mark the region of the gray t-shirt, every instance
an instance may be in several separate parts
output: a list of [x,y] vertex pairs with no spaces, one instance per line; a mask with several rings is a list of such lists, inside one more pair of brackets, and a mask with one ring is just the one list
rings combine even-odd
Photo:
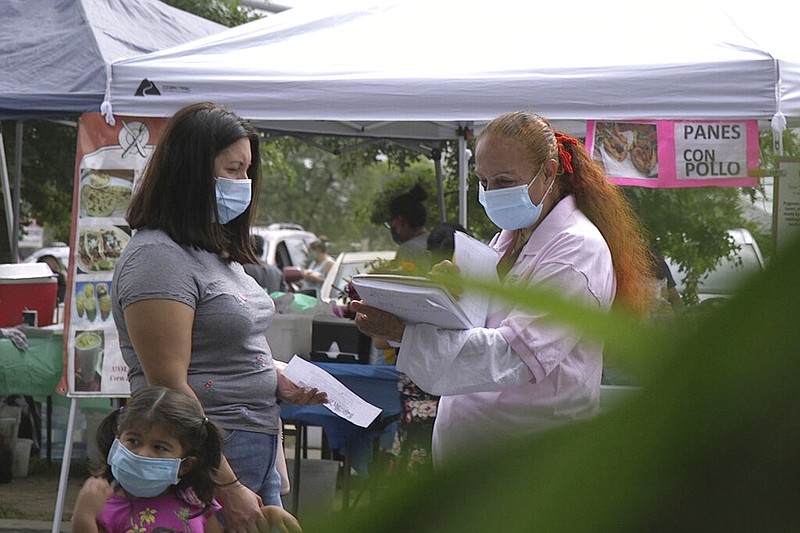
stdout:
[[148,385],[131,343],[122,311],[130,304],[147,299],[167,299],[184,303],[196,310],[192,334],[192,352],[188,372],[188,383],[202,403],[207,416],[226,429],[236,429],[273,434],[278,434],[280,410],[276,402],[277,375],[265,334],[274,314],[274,303],[253,278],[246,274],[239,263],[225,261],[215,254],[178,245],[160,230],[141,229],[133,235],[116,266],[112,283],[112,307],[123,357],[129,368],[128,376],[133,394]]

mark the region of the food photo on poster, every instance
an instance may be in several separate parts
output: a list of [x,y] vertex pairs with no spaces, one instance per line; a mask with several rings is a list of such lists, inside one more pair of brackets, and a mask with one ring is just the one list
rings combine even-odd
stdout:
[[75,260],[79,273],[88,273],[105,272],[112,273],[125,246],[130,239],[127,227],[105,224],[97,226],[81,227],[77,233]]
[[130,201],[133,185],[133,171],[129,169],[102,170],[94,169],[85,169],[80,180],[80,217],[123,217]]
[[73,364],[74,368],[75,391],[100,391],[102,387],[103,357],[104,349],[104,332],[100,330],[77,330],[75,335]]
[[597,122],[595,130],[595,139],[591,157],[601,163],[608,175],[633,178],[652,179],[658,177],[658,142],[657,127],[654,123],[612,122]]
[[111,314],[111,301],[110,290],[111,282],[104,281],[100,282],[95,282],[85,281],[76,283],[76,290],[73,299],[74,306],[73,311],[74,312],[73,319],[78,323],[82,323],[109,322]]

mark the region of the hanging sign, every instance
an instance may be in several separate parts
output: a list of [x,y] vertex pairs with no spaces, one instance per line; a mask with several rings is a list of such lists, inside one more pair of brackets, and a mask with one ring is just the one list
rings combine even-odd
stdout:
[[128,368],[122,357],[112,313],[111,294],[114,267],[131,235],[125,216],[135,186],[166,120],[119,117],[116,126],[109,126],[100,113],[86,113],[79,120],[70,244],[71,248],[65,318],[65,342],[63,375],[57,391],[72,397],[129,397]]
[[774,178],[773,223],[776,250],[779,252],[785,248],[788,243],[800,237],[800,158],[781,158],[776,158],[776,165],[780,174]]
[[741,187],[758,185],[757,179],[749,176],[748,171],[759,167],[758,125],[756,120],[726,121],[676,121],[658,120],[630,122],[587,121],[586,148],[594,159],[602,164],[608,177],[617,184],[655,188],[672,188],[718,186]]

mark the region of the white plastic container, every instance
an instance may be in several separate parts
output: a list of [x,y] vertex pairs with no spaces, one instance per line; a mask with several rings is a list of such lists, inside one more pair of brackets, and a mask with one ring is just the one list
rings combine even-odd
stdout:
[[14,451],[12,467],[12,474],[14,478],[23,478],[28,476],[29,467],[29,463],[33,441],[31,439],[23,438],[17,438]]
[[294,354],[307,354],[311,352],[312,340],[312,322],[313,316],[297,314],[276,314],[267,332],[267,338],[274,359],[279,361],[288,362]]

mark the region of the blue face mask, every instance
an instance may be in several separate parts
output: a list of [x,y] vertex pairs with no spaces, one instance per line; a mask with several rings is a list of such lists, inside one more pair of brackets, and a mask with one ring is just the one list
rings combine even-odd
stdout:
[[505,230],[515,230],[529,227],[536,223],[541,215],[544,199],[550,191],[555,180],[549,186],[538,205],[532,203],[529,193],[529,188],[534,183],[541,173],[542,168],[528,185],[523,185],[486,191],[482,185],[479,186],[479,201],[484,208],[487,215],[494,224]]
[[150,458],[137,455],[126,448],[119,440],[115,439],[109,452],[107,461],[111,468],[112,473],[123,489],[135,497],[150,498],[162,494],[169,486],[177,484],[179,480],[178,475],[182,459],[176,458]]
[[221,177],[215,177],[215,191],[220,224],[225,224],[244,213],[250,204],[252,195],[252,179],[232,179]]

